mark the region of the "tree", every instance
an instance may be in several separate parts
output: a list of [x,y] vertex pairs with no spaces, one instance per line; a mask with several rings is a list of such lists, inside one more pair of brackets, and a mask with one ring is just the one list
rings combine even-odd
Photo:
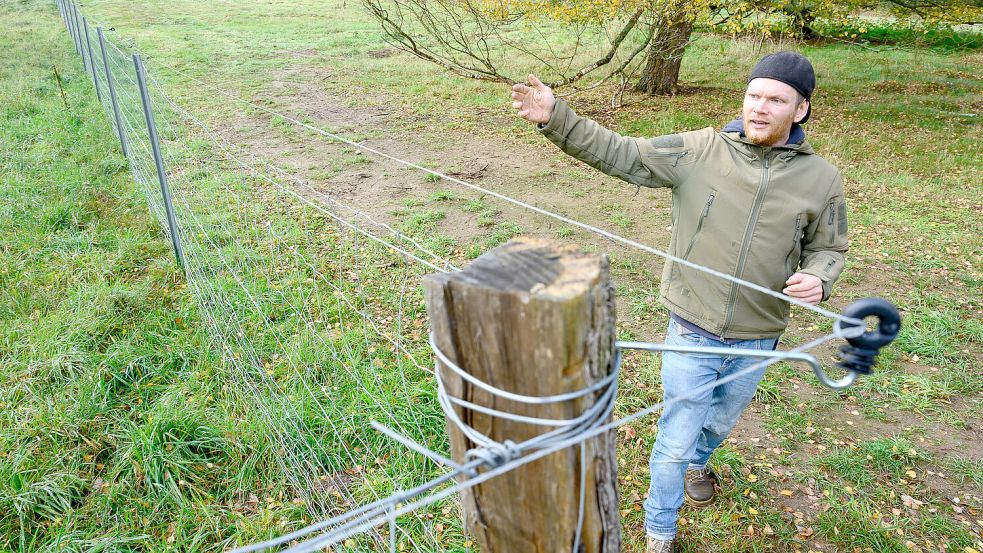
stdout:
[[638,89],[657,94],[675,93],[681,59],[702,3],[677,0],[620,0],[596,1],[578,0],[563,2],[552,0],[362,0],[369,12],[381,25],[389,40],[396,46],[466,77],[512,83],[522,81],[533,64],[545,76],[549,86],[555,88],[571,85],[589,74],[604,71],[603,80],[617,75],[627,82],[638,71]]
[[651,36],[648,47],[649,51],[644,67],[641,72],[636,90],[652,94],[677,94],[679,73],[684,52],[692,34],[695,15],[691,10],[671,6],[653,13],[653,19],[650,24]]

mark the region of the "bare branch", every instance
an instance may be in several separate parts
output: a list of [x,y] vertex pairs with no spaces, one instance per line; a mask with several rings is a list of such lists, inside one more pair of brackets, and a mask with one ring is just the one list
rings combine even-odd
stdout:
[[617,36],[608,52],[601,58],[580,70],[572,76],[553,83],[549,84],[550,87],[555,88],[569,84],[574,81],[578,80],[588,73],[602,66],[607,64],[611,61],[625,39],[634,27],[645,10],[644,8],[639,8],[628,21]]

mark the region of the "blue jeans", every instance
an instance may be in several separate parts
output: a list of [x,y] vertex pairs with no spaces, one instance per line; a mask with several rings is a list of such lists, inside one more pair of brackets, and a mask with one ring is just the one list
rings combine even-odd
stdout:
[[[676,535],[678,510],[684,499],[684,479],[687,468],[704,468],[712,453],[726,438],[753,397],[757,386],[764,373],[763,368],[692,398],[672,403],[664,408],[658,422],[658,434],[650,459],[651,482],[648,497],[644,504],[646,513],[645,524],[647,533],[658,539],[669,540]],[[661,373],[665,401],[670,402],[722,377],[760,362],[762,358],[664,352]],[[773,350],[777,344],[777,338],[720,341],[694,334],[670,319],[666,344]]]

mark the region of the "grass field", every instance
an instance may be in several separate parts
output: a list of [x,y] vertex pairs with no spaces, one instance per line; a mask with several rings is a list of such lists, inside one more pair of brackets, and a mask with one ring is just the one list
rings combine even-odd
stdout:
[[[428,366],[418,278],[427,272],[335,229],[318,211],[229,162],[210,139],[181,126],[162,126],[170,158],[193,170],[176,181],[193,270],[186,281],[151,210],[154,189],[135,183],[53,3],[27,1],[0,6],[0,21],[10,32],[0,37],[0,215],[0,550],[218,550],[284,533],[312,519],[424,480],[434,469],[365,428],[373,417],[407,429],[414,438],[444,450],[443,429],[426,373],[406,361],[413,356]],[[815,148],[844,171],[851,210],[851,253],[832,307],[869,295],[886,296],[904,308],[905,329],[873,375],[845,393],[830,393],[796,366],[771,369],[750,412],[714,462],[724,478],[724,498],[709,509],[683,511],[683,551],[983,551],[983,405],[981,267],[983,57],[977,50],[867,49],[834,43],[803,46],[818,68],[819,88],[808,133]],[[388,47],[357,3],[300,1],[288,3],[129,2],[98,0],[81,5],[91,21],[115,27],[114,40],[139,47],[170,96],[234,142],[419,239],[426,247],[461,264],[518,233],[539,234],[613,253],[623,338],[658,339],[667,317],[654,300],[660,263],[417,172],[407,171],[211,92],[165,67],[171,66],[252,101],[423,164],[657,246],[668,242],[668,198],[664,191],[635,191],[560,156],[511,114],[502,85],[461,80]],[[684,93],[674,98],[625,97],[625,107],[609,108],[610,87],[572,97],[575,108],[629,134],[648,135],[725,123],[735,113],[743,76],[759,55],[753,42],[704,35],[688,50],[683,66]],[[622,431],[619,450],[626,551],[641,551],[641,511],[654,418]],[[399,547],[467,549],[451,502],[405,519]],[[631,355],[626,361],[618,414],[627,414],[659,399],[658,359]],[[829,330],[829,322],[797,310],[784,343],[795,344]],[[386,337],[401,335],[411,356],[401,356]],[[383,328],[366,326],[367,311]]]

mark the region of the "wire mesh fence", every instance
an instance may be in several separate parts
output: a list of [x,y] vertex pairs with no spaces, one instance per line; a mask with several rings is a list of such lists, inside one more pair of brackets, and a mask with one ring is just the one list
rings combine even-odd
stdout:
[[[260,421],[279,445],[274,455],[284,474],[315,518],[329,518],[446,473],[446,469],[420,456],[407,455],[403,446],[370,427],[374,419],[431,448],[447,451],[442,414],[434,397],[420,281],[422,275],[454,267],[410,238],[335,200],[230,142],[171,100],[149,70],[145,87],[141,87],[138,57],[116,42],[103,28],[85,35],[86,19],[76,27],[78,8],[69,2],[59,5],[110,122],[121,139],[135,181],[141,186],[149,207],[169,237],[182,248],[188,288],[196,298],[215,347],[224,353],[225,372],[252,400],[243,413]],[[465,547],[452,498],[406,518],[395,527],[399,541],[418,551]],[[365,546],[390,544],[389,527],[353,537]],[[177,226],[169,227],[157,166],[163,166]],[[146,93],[157,128],[158,158],[141,95]]]

